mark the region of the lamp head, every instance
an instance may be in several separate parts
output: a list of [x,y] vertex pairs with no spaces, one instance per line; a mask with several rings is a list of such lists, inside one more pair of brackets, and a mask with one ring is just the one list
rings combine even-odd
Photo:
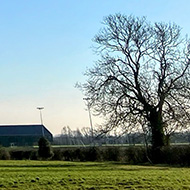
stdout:
[[44,109],[44,107],[37,107],[38,110],[40,110]]

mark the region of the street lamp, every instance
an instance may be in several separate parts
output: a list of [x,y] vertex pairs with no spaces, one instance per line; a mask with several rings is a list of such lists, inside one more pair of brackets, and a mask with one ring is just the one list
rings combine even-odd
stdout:
[[91,134],[92,140],[93,142],[93,129],[92,120],[91,113],[90,106],[89,102],[90,98],[83,98],[83,101],[84,99],[87,103],[87,105],[89,116],[90,124],[91,130]]
[[36,108],[40,111],[40,115],[41,125],[43,125],[42,113],[42,109],[43,111],[44,107],[38,107]]
[[43,107],[37,107],[37,109],[38,109],[40,113],[40,117],[42,128],[42,134],[44,138],[44,130],[43,123],[42,114],[42,110],[45,108]]

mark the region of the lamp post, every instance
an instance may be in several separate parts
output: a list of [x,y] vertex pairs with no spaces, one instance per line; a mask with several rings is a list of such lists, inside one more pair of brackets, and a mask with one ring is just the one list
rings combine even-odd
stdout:
[[91,137],[92,139],[91,139],[93,143],[93,128],[92,120],[90,107],[89,102],[90,98],[83,98],[83,101],[84,99],[87,103],[87,105],[89,116],[90,125],[91,131]]
[[44,138],[44,129],[43,124],[42,113],[42,109],[43,111],[44,107],[37,107],[38,111],[39,109],[40,115],[40,119],[42,127],[42,135]]

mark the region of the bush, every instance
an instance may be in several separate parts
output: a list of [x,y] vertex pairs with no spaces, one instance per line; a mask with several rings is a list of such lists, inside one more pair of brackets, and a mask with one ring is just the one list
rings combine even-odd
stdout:
[[144,163],[148,162],[147,155],[146,157],[146,152],[145,148],[141,147],[137,147],[133,146],[134,147],[130,147],[125,150],[125,161],[128,163],[133,164],[137,164]]
[[[19,160],[28,159],[35,160],[39,158],[44,159],[60,160],[69,161],[118,161],[125,162],[129,164],[143,164],[149,161],[147,157],[146,150],[144,147],[137,147],[133,146],[129,147],[93,147],[71,148],[55,148],[52,153],[51,147],[48,141],[40,138],[39,143],[39,147],[38,151],[32,148],[8,148],[0,147],[0,160],[10,160],[8,159]],[[154,153],[150,147],[148,151],[150,159],[153,163],[185,166],[190,166],[190,146],[167,146],[169,147],[164,147],[159,150],[159,157],[154,161],[155,155],[155,151]]]
[[14,151],[10,151],[11,157],[11,159],[15,160],[19,160],[30,159],[30,151],[18,150],[12,150]]
[[102,149],[102,159],[106,161],[120,161],[122,158],[122,149],[119,147],[108,147],[104,149]]
[[11,157],[9,151],[6,150],[8,149],[1,147],[0,150],[0,160],[10,160]]
[[87,161],[100,161],[101,159],[101,157],[99,149],[95,147],[89,147],[91,148],[87,149],[86,153],[86,157]]
[[63,160],[68,161],[74,161],[73,150],[71,149],[69,150],[67,150],[63,151]]
[[52,160],[63,160],[63,151],[60,149],[56,149],[54,150],[53,151],[53,155]]
[[45,159],[45,160],[50,158],[54,155],[53,154],[50,143],[49,142],[45,137],[41,137],[38,142],[39,149],[38,150],[38,155],[40,159]]
[[100,161],[101,159],[99,148],[93,147],[87,147],[89,148],[85,148],[77,149],[75,152],[76,157],[75,155],[75,157],[80,161]]
[[85,153],[85,149],[81,148],[78,148],[74,150],[71,155],[72,155],[72,160],[79,161],[83,161],[81,162],[86,161],[87,161],[86,154]]
[[167,147],[163,147],[161,150],[161,158],[160,162],[167,164],[174,165],[186,166],[190,166],[190,146],[171,146]]

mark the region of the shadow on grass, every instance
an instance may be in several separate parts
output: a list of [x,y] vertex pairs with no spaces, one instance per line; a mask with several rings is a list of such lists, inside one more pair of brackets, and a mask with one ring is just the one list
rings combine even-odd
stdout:
[[46,165],[45,161],[42,163],[38,162],[40,163],[24,164],[20,164],[15,162],[14,164],[6,164],[6,161],[4,164],[0,164],[0,168],[64,168],[81,169],[83,168],[84,169],[86,168],[94,170],[102,170],[100,169],[109,170],[114,170],[120,169],[118,170],[133,171],[152,170],[167,170],[170,168],[180,168],[180,166],[161,165],[144,164],[142,165],[132,165],[128,163],[116,162],[82,162],[58,163],[51,164],[51,161],[47,161],[50,163]]

